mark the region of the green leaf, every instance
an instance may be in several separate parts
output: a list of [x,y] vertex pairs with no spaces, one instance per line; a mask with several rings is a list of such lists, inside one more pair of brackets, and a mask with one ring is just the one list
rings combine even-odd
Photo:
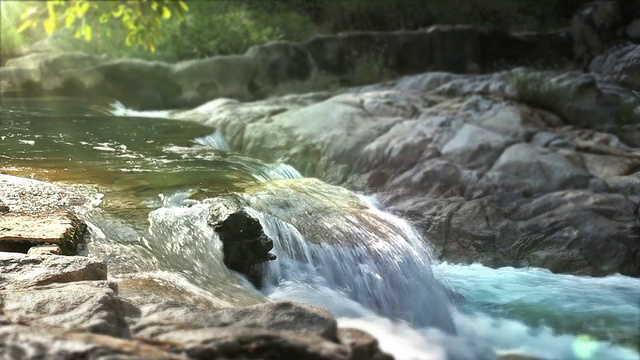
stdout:
[[119,18],[120,17],[124,14],[125,6],[126,5],[119,5],[118,9],[116,11],[112,12],[112,14],[115,18]]
[[178,2],[178,3],[180,6],[184,11],[188,11],[189,9],[188,5],[183,1],[181,0],[179,1]]
[[65,25],[68,29],[69,28],[72,26],[76,19],[76,14],[75,14],[72,12],[70,12],[65,21]]
[[74,37],[78,39],[82,37],[82,31],[79,29],[77,29],[74,34]]
[[151,7],[153,11],[157,11],[158,7],[158,3],[157,1],[153,1]]
[[21,19],[24,20],[32,16],[37,12],[38,8],[39,7],[34,6],[32,7],[31,7],[21,15]]
[[78,16],[80,17],[84,17],[84,16],[87,12],[89,9],[91,5],[89,1],[83,1],[79,6],[78,12]]
[[91,40],[92,36],[92,29],[90,25],[86,24],[83,27],[82,31],[84,35],[85,39],[87,42]]
[[166,6],[163,6],[162,11],[163,9],[162,18],[166,20],[170,19],[172,14],[171,13],[170,9]]
[[27,29],[29,27],[35,22],[37,22],[37,20],[32,20],[34,19],[30,20],[24,21],[18,29],[17,32],[20,33]]
[[133,42],[134,38],[136,34],[135,32],[130,32],[126,37],[125,42],[127,46],[131,46]]
[[153,53],[155,53],[156,49],[155,45],[150,41],[148,41],[147,44],[148,49]]
[[48,18],[48,19],[44,21],[44,25],[45,31],[47,34],[47,35],[51,35],[55,30],[56,29],[56,25],[55,18]]
[[101,24],[105,24],[109,22],[110,18],[110,14],[109,13],[105,13],[100,16],[100,22]]

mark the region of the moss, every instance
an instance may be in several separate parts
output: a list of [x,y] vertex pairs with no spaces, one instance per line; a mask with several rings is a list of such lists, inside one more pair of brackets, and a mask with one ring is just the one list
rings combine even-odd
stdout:
[[76,255],[78,252],[78,246],[85,243],[85,236],[87,229],[85,222],[81,220],[75,215],[70,213],[68,215],[71,223],[71,227],[67,230],[63,236],[62,241],[60,245],[61,254],[66,255]]

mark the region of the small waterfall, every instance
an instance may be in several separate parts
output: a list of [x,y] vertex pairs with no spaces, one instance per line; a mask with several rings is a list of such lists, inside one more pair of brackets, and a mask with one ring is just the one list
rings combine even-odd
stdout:
[[369,206],[367,211],[372,213],[364,223],[361,218],[347,214],[341,217],[343,221],[336,222],[333,217],[330,224],[321,218],[316,219],[319,229],[326,225],[348,238],[348,243],[326,243],[319,239],[308,239],[293,225],[275,216],[249,209],[261,222],[266,232],[274,241],[274,252],[279,258],[266,266],[266,292],[273,290],[285,282],[296,282],[318,287],[326,287],[340,292],[368,308],[390,318],[404,320],[419,326],[434,326],[452,334],[455,330],[444,291],[431,272],[431,253],[424,241],[407,222]]
[[282,163],[278,163],[269,166],[258,173],[254,175],[257,179],[264,182],[272,180],[287,179],[299,179],[303,177],[301,173],[296,169],[288,164]]
[[192,141],[196,144],[215,149],[226,151],[230,151],[230,147],[227,141],[222,132],[216,130],[213,134],[195,139]]

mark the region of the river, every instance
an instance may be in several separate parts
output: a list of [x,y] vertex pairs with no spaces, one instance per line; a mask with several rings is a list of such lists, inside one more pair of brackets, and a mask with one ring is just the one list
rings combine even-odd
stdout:
[[317,224],[358,239],[359,247],[315,243],[293,225],[269,210],[270,202],[261,199],[251,210],[274,240],[277,259],[266,267],[265,287],[259,291],[222,264],[221,243],[206,222],[209,199],[231,193],[242,193],[261,184],[294,184],[297,192],[317,198],[324,194],[304,194],[308,181],[288,164],[267,164],[231,151],[222,134],[200,124],[165,119],[167,112],[135,112],[106,100],[89,103],[71,99],[3,99],[0,103],[0,167],[5,173],[55,182],[92,196],[99,205],[85,215],[91,234],[83,253],[107,261],[113,279],[155,278],[167,282],[184,292],[219,306],[250,304],[269,298],[296,300],[332,309],[340,325],[364,329],[379,339],[382,349],[394,354],[397,359],[495,359],[497,354],[522,353],[545,359],[640,359],[640,279],[616,275],[598,278],[556,274],[540,268],[489,268],[478,264],[458,265],[434,261],[428,239],[422,239],[406,221],[385,212],[372,194],[356,194],[369,217],[350,217],[349,204],[337,202],[333,216],[318,215]]

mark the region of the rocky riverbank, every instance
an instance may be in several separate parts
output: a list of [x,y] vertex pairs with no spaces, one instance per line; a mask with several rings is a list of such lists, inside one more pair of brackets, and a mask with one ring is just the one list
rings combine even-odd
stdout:
[[[107,264],[91,257],[47,254],[29,254],[0,251],[0,352],[9,359],[71,358],[95,359],[114,356],[123,359],[287,358],[322,359],[392,359],[381,352],[374,338],[359,330],[338,328],[336,321],[328,310],[291,302],[257,302],[253,305],[228,308],[220,308],[204,300],[191,298],[165,284],[152,280],[110,280],[107,275]],[[27,236],[20,238],[6,224],[21,224],[30,229],[46,230],[39,223],[50,221],[58,225],[61,210],[75,212],[87,199],[51,184],[1,175],[0,197],[4,210],[1,214],[0,243],[9,241],[57,244],[58,239]],[[12,212],[33,215],[29,218],[15,218]],[[80,228],[81,221],[74,212],[77,223],[73,229]],[[46,231],[49,236],[59,233]]]
[[[216,100],[193,110],[173,114],[174,118],[201,122],[216,127],[224,133],[235,150],[264,160],[290,163],[306,176],[317,177],[358,190],[376,193],[387,208],[412,220],[435,245],[442,259],[457,262],[479,262],[494,266],[538,266],[561,272],[596,275],[618,273],[640,276],[640,221],[638,217],[640,153],[637,124],[615,123],[616,112],[629,101],[635,109],[639,103],[632,91],[607,78],[593,74],[536,72],[518,70],[488,75],[456,75],[448,73],[431,73],[407,77],[382,85],[354,88],[337,93],[318,93],[314,95],[292,95],[249,103],[226,100]],[[518,79],[541,79],[546,88],[534,90],[555,105],[544,108],[523,103],[524,92],[533,88],[517,84]],[[598,129],[618,129],[619,137]]]

